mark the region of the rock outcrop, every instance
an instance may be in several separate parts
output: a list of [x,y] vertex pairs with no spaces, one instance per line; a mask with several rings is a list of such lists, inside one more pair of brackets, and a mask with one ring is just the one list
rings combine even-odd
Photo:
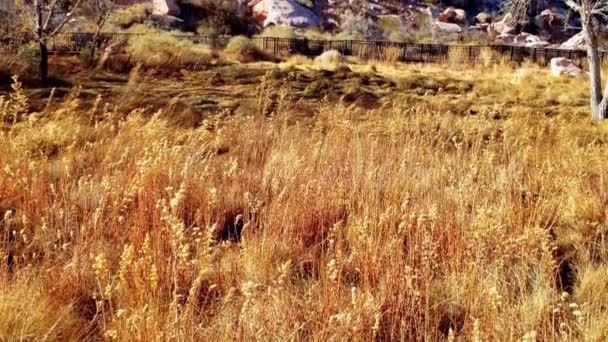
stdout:
[[319,27],[321,23],[320,18],[310,9],[293,0],[253,0],[248,4],[252,9],[253,17],[264,27],[275,25],[283,25],[300,28],[310,28]]

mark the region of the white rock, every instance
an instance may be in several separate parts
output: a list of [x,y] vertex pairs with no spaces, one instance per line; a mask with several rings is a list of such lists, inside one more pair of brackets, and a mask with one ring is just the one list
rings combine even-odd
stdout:
[[180,12],[180,8],[175,0],[152,0],[152,14],[158,16],[179,16]]
[[551,72],[553,76],[558,77],[562,76],[573,77],[584,77],[584,71],[578,67],[574,64],[572,60],[561,57],[551,59],[550,64]]
[[344,57],[339,51],[335,50],[329,50],[316,57],[314,60],[315,63],[322,65],[326,65],[339,64],[344,63]]
[[434,23],[436,29],[438,29],[443,32],[448,33],[460,33],[462,32],[462,28],[458,25],[453,23],[448,23],[438,21]]

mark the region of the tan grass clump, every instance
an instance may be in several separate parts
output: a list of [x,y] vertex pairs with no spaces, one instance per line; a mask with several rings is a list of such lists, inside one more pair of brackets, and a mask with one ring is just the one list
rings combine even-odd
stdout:
[[21,279],[15,280],[15,286],[9,286],[3,285],[0,290],[0,335],[3,340],[11,341],[28,340],[38,340],[45,339],[49,340],[80,341],[88,337],[87,332],[83,327],[87,324],[85,320],[80,319],[71,305],[62,305],[54,300],[41,286],[40,281],[30,274],[29,279]]
[[273,25],[265,28],[259,35],[259,37],[285,38],[287,39],[296,38],[296,35],[292,28],[288,26],[279,26]]

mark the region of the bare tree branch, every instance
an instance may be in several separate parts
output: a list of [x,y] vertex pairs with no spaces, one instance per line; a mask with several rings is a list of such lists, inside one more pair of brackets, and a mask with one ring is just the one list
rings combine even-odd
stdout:
[[81,0],[77,0],[75,4],[72,7],[70,11],[66,15],[66,16],[62,22],[49,34],[48,33],[48,37],[52,37],[56,35],[71,18],[74,13],[75,10],[79,7]]
[[566,3],[565,4],[574,11],[576,12],[580,12],[581,8],[579,4],[572,0],[568,0],[564,2]]
[[47,16],[46,20],[44,20],[44,24],[42,28],[45,32],[47,30],[48,26],[53,15],[54,10],[57,3],[57,0],[53,0],[49,5],[47,8],[48,13]]

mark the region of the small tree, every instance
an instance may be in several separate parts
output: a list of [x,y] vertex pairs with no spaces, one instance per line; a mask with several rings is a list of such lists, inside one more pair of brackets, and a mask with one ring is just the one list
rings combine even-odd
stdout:
[[[22,14],[29,18],[31,30],[35,38],[39,45],[40,53],[39,73],[41,81],[46,81],[48,77],[48,41],[59,33],[72,16],[75,10],[79,7],[81,0],[18,0],[17,4]],[[59,13],[64,13],[64,17],[59,20]]]
[[602,95],[601,64],[598,48],[598,29],[601,25],[600,20],[604,20],[608,19],[608,0],[567,0],[566,4],[580,15],[582,27],[582,31],[587,47],[587,57],[589,66],[590,86],[590,104],[592,112],[592,119],[595,121],[600,121],[607,118],[608,110],[608,83]]
[[115,0],[89,0],[87,5],[85,6],[85,10],[90,18],[94,20],[95,27],[95,31],[91,43],[91,60],[94,60],[96,52],[100,42],[102,32],[104,27],[114,10],[115,6]]

